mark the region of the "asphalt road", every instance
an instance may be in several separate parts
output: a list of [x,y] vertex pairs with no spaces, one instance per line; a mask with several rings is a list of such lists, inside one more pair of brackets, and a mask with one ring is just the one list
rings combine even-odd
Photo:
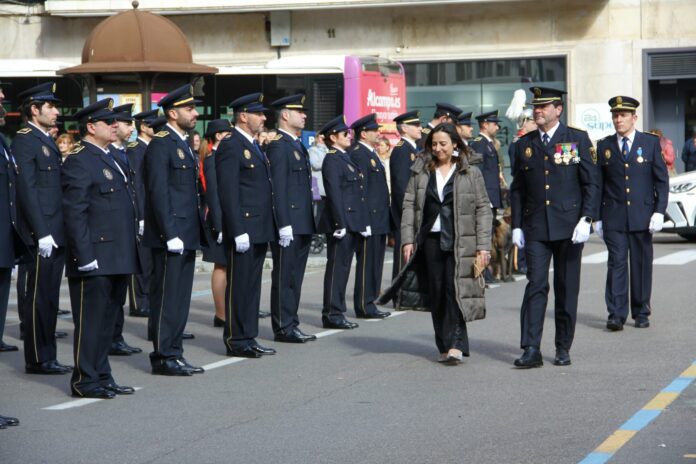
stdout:
[[[126,317],[126,340],[146,353],[111,360],[116,382],[141,388],[132,396],[81,404],[70,397],[67,376],[26,376],[21,353],[0,353],[0,414],[19,416],[22,425],[0,431],[0,463],[251,463],[576,463],[580,462],[653,463],[696,462],[696,388],[687,375],[680,391],[658,395],[696,361],[695,312],[696,247],[676,237],[662,234],[656,237],[652,326],[645,331],[628,324],[623,332],[610,333],[605,330],[604,282],[606,270],[605,246],[594,237],[585,248],[578,322],[570,367],[553,367],[553,312],[549,309],[543,346],[544,368],[525,371],[514,370],[511,363],[519,354],[519,311],[525,280],[500,285],[487,291],[488,318],[469,325],[471,357],[458,367],[438,365],[429,314],[408,312],[377,322],[362,321],[354,331],[327,331],[321,328],[320,316],[323,268],[310,269],[305,278],[300,319],[304,331],[323,334],[318,341],[302,345],[274,344],[269,320],[261,320],[259,342],[277,349],[279,354],[253,361],[226,357],[220,330],[212,327],[212,299],[209,292],[209,274],[199,273],[196,278],[188,328],[197,338],[187,343],[185,355],[191,363],[208,366],[206,374],[183,379],[151,376],[147,354],[152,346],[145,340],[146,320]],[[16,308],[11,302],[4,340],[19,345]],[[635,432],[618,431],[637,422],[633,417],[648,405],[652,420]],[[59,361],[72,363],[72,340],[59,340]],[[265,271],[262,304],[268,307],[271,271]],[[73,333],[70,318],[59,320],[59,329]],[[69,309],[66,285],[61,306]],[[392,275],[388,264],[383,275]]]

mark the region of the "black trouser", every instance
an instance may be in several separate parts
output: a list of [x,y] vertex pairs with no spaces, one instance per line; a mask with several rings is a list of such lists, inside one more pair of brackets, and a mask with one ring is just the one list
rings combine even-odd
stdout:
[[548,277],[551,258],[553,258],[554,276],[553,280],[555,300],[554,308],[555,328],[555,347],[570,350],[573,341],[576,321],[578,296],[580,283],[581,257],[584,244],[573,244],[570,239],[554,241],[528,241],[525,246],[528,283],[525,290],[521,311],[521,347],[540,347],[546,308],[548,300],[549,284]]
[[234,244],[228,248],[228,258],[226,296],[225,304],[226,318],[223,333],[223,340],[228,350],[242,348],[254,342],[258,334],[258,323],[263,266],[268,246],[267,242],[260,244],[251,244],[250,249],[243,253],[237,253],[234,249]]
[[295,235],[289,246],[284,248],[274,241],[271,245],[273,261],[271,299],[272,327],[275,334],[286,333],[299,326],[298,312],[304,275],[311,242],[311,235]]
[[[362,253],[364,239],[359,233],[347,232],[342,239],[335,238],[332,234],[327,234],[327,264],[325,270],[322,315],[323,319],[334,321],[339,321],[345,319],[346,305],[346,291],[353,257],[355,253]],[[356,278],[356,291],[359,291]]]
[[384,259],[386,248],[386,234],[378,234],[365,238],[361,238],[356,254],[356,274],[354,292],[354,307],[356,315],[360,315],[373,314],[377,309],[374,302],[378,297],[380,292]]
[[26,294],[23,311],[24,323],[24,355],[26,364],[37,364],[57,359],[57,349],[55,335],[60,288],[64,263],[64,247],[53,248],[50,257],[46,258],[40,257],[36,248],[34,261],[32,265],[27,265],[27,273]]
[[17,305],[18,315],[20,323],[19,326],[20,338],[24,338],[24,309],[26,305],[27,285],[28,285],[27,274],[29,265],[25,264],[19,264],[17,268],[17,279],[16,283],[17,299]]
[[8,305],[11,281],[12,268],[0,268],[0,342],[3,339],[5,324]]
[[153,272],[150,291],[152,305],[148,323],[151,327],[154,350],[149,356],[153,364],[164,359],[172,359],[181,357],[183,353],[182,335],[187,321],[191,299],[196,254],[195,250],[184,250],[183,254],[169,253],[166,249],[158,248],[152,248]]
[[123,329],[125,321],[124,312],[124,308],[127,296],[128,290],[128,277],[126,280],[126,285],[123,289],[121,293],[117,295],[118,307],[114,325],[113,337],[112,338],[112,343],[124,342]]
[[116,275],[114,276],[98,276],[78,278],[72,277],[68,279],[69,285],[71,304],[75,328],[73,352],[75,365],[71,381],[71,389],[75,394],[83,395],[99,386],[113,382],[108,356],[116,317],[122,293],[127,286],[127,275]]
[[150,294],[151,278],[153,266],[152,259],[152,250],[138,243],[137,247],[141,265],[141,273],[131,275],[129,279],[129,308],[131,312],[138,310],[149,310],[151,306],[150,303]]
[[630,303],[631,315],[633,319],[648,317],[651,313],[650,303],[652,283],[652,270],[653,254],[652,235],[649,231],[631,232],[604,230],[604,240],[609,252],[605,296],[609,317],[620,318],[623,323],[627,320],[629,304],[628,298],[629,282],[629,255],[630,257]]
[[465,355],[469,355],[469,347],[467,329],[463,316],[456,299],[455,282],[455,268],[454,253],[450,251],[443,251],[440,246],[440,233],[430,233],[424,242],[423,247],[428,278],[428,287],[431,305],[430,309],[435,335],[436,344],[440,353],[445,353],[450,349],[458,349]]

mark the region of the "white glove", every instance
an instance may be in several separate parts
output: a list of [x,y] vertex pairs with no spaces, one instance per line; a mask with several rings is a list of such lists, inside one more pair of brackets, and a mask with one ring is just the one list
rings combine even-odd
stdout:
[[286,247],[290,245],[290,243],[293,239],[293,234],[291,225],[279,228],[279,245],[282,247]]
[[142,236],[144,232],[144,220],[140,220],[138,224],[138,235]]
[[53,248],[58,248],[58,246],[53,239],[51,234],[39,239],[38,244],[39,251],[39,255],[44,258],[49,258],[52,253]]
[[250,246],[250,239],[247,233],[245,233],[236,237],[235,238],[235,242],[236,252],[243,253],[249,250]]
[[593,223],[593,227],[595,232],[599,238],[603,240],[603,224],[601,220]]
[[86,265],[78,267],[78,271],[85,272],[93,271],[94,270],[98,269],[98,263],[96,259]]
[[366,230],[362,232],[360,232],[361,235],[366,238],[371,236],[371,227],[369,226],[367,226]]
[[221,244],[223,240],[223,235],[221,231],[218,235],[218,236],[216,240],[217,244]]
[[585,243],[589,239],[590,233],[591,223],[586,221],[584,216],[582,217],[576,226],[573,233],[572,240],[573,244]]
[[664,215],[660,213],[653,213],[650,220],[649,227],[649,231],[651,234],[656,232],[660,232],[662,230],[664,221]]
[[339,229],[334,231],[333,235],[335,238],[342,239],[346,234],[346,228],[342,228],[344,229]]
[[518,228],[514,228],[512,232],[512,240],[514,245],[519,249],[523,249],[525,245],[525,240],[524,235],[522,229]]
[[179,254],[183,254],[184,248],[184,244],[182,240],[177,237],[174,238],[167,241],[167,248],[169,252]]

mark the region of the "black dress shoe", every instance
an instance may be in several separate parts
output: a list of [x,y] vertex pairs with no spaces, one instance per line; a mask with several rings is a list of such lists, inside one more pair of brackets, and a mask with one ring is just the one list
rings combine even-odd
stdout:
[[619,331],[623,330],[623,323],[620,318],[610,317],[607,322],[606,327],[608,330],[613,331]]
[[184,365],[180,360],[176,359],[167,359],[163,360],[157,361],[152,364],[152,375],[178,376],[192,376],[193,372]]
[[635,322],[635,327],[638,328],[648,328],[650,325],[649,319],[646,317],[641,317],[643,318],[638,318]]
[[307,341],[313,341],[317,340],[317,339],[316,335],[312,334],[307,334],[303,332],[298,328],[296,328],[295,327],[294,332],[298,334],[302,337],[307,339]]
[[228,348],[226,352],[227,356],[235,357],[250,358],[259,358],[263,356],[252,348],[248,344],[247,346],[234,348],[233,350]]
[[514,361],[514,366],[525,369],[539,367],[543,366],[543,362],[541,353],[539,348],[533,347],[526,347],[522,356]]
[[205,372],[204,368],[202,367],[194,366],[187,362],[185,358],[181,357],[178,360],[189,370],[194,374],[201,374]]
[[14,351],[18,351],[18,347],[16,346],[7,344],[0,340],[0,352],[7,352]]
[[259,311],[258,316],[260,319],[270,317],[272,313],[264,311]]
[[56,360],[54,363],[57,366],[68,370],[71,372],[74,370],[73,366],[69,365],[64,365]]
[[218,316],[214,316],[213,325],[215,327],[224,327],[225,323],[225,320],[222,319],[217,317]]
[[141,317],[146,318],[144,317],[149,317],[150,313],[150,310],[146,308],[134,308],[136,309],[131,309],[128,314],[132,317]]
[[60,331],[56,331],[55,334],[55,338],[58,339],[66,338],[68,335],[68,333],[66,332]]
[[115,383],[110,383],[102,386],[105,390],[112,392],[117,395],[129,395],[135,393],[135,388],[128,386],[122,386]]
[[279,333],[274,336],[274,340],[276,341],[288,343],[304,343],[308,341],[316,340],[316,336],[303,333],[299,328],[294,328],[287,332],[283,333]]
[[72,392],[72,396],[77,397],[84,398],[107,399],[112,399],[117,395],[112,391],[108,390],[103,387],[96,387],[96,388],[80,393],[74,390]]
[[373,312],[361,314],[356,314],[356,317],[360,319],[383,319],[388,317],[392,314],[389,312],[384,312],[376,309]]
[[260,354],[261,355],[274,355],[276,354],[276,350],[271,348],[264,347],[255,342],[253,342],[253,343],[249,345],[252,350]]
[[332,329],[337,329],[348,330],[353,329],[358,327],[358,324],[349,321],[345,319],[336,320],[322,319],[323,328]]
[[182,339],[188,339],[188,340],[196,338],[194,337],[196,336],[192,333],[184,332],[182,334]]
[[124,344],[126,349],[128,350],[133,354],[137,354],[142,352],[142,350],[141,348],[132,346],[128,344],[124,341],[123,344]]
[[567,366],[571,364],[571,361],[568,350],[562,349],[563,348],[558,348],[554,359],[553,364],[557,366]]
[[58,375],[67,374],[73,371],[66,366],[61,365],[55,360],[47,361],[43,363],[37,364],[25,364],[25,372],[28,374],[53,375]]
[[5,416],[0,416],[0,422],[4,423],[5,426],[17,426],[19,425],[19,421],[17,418]]
[[57,314],[59,316],[69,315],[72,312],[69,310],[58,309]]
[[114,356],[129,356],[133,354],[128,345],[124,342],[113,342],[109,351],[109,355]]

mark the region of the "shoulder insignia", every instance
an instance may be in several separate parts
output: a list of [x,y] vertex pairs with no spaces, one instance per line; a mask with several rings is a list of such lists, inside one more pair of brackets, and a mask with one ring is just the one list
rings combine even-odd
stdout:
[[588,132],[585,129],[579,128],[572,126],[568,125],[567,127],[574,130],[582,132]]
[[226,135],[222,138],[224,139],[228,139],[230,138],[232,134],[231,133]]
[[273,141],[278,141],[282,139],[283,138],[283,134],[280,133],[276,135],[273,139]]
[[164,130],[155,134],[154,136],[157,137],[161,138],[166,136],[170,133],[169,132]]
[[28,127],[21,129],[17,131],[17,134],[24,135],[29,133],[33,130],[29,127]]
[[332,149],[328,150],[327,154],[335,154],[337,151],[335,149]]
[[130,148],[134,148],[138,146],[140,144],[136,141],[134,142],[129,143],[127,147]]
[[400,147],[404,145],[404,141],[402,140],[401,140],[395,145],[398,147]]
[[85,147],[81,145],[77,145],[70,153],[70,155],[74,155],[77,154],[83,150],[84,150]]
[[596,150],[592,145],[589,149],[591,156],[592,161],[594,165],[596,165],[598,159]]
[[422,128],[422,133],[427,134],[429,134],[431,131],[431,129],[427,127],[423,127],[425,128]]
[[477,137],[473,140],[476,142],[481,141],[482,139],[482,137],[480,136],[478,137]]
[[656,134],[652,132],[644,132],[644,134],[650,135],[658,138],[660,137]]

